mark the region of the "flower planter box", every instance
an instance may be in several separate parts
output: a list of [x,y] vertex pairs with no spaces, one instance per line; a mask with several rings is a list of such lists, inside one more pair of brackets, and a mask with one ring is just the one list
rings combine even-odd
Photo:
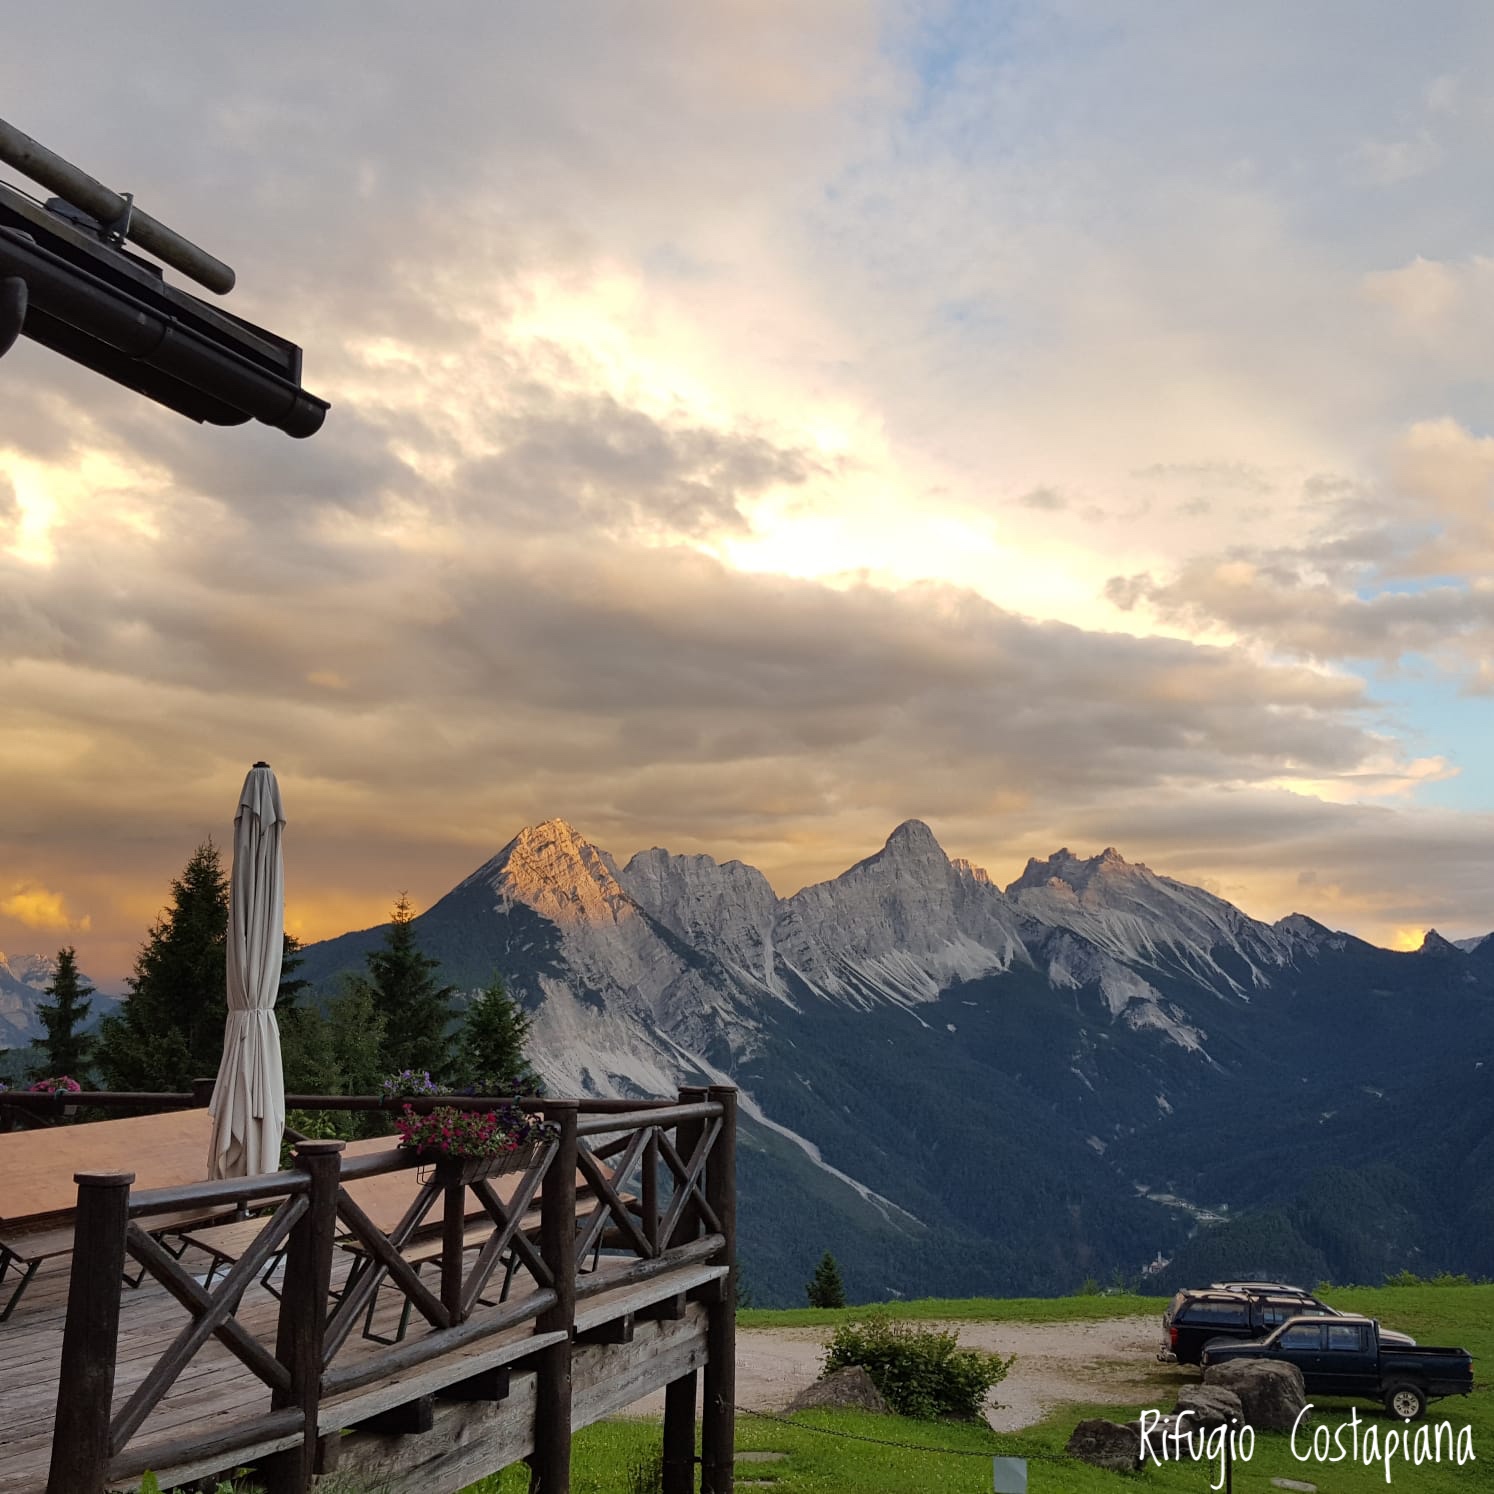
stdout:
[[542,1137],[522,1143],[513,1150],[499,1154],[475,1157],[456,1156],[429,1150],[416,1152],[421,1164],[433,1168],[435,1177],[443,1184],[465,1186],[479,1179],[527,1170],[537,1162],[546,1144]]

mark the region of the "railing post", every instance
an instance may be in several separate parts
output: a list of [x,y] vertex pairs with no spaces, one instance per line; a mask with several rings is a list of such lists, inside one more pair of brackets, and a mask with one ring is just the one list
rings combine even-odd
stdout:
[[[663,1431],[663,1494],[692,1494],[696,1487],[696,1418],[698,1395],[698,1375],[693,1370],[666,1385]],[[682,1211],[671,1239],[658,1241],[661,1249],[684,1243],[696,1236],[699,1229],[698,1211],[691,1204]],[[687,1165],[704,1128],[700,1121],[687,1121],[676,1126],[675,1148]],[[679,1088],[679,1104],[697,1104],[706,1100],[708,1092],[704,1087],[687,1086]]]
[[467,1187],[461,1181],[446,1184],[442,1192],[442,1252],[440,1260],[440,1297],[453,1325],[462,1322],[463,1255],[465,1242]]
[[542,1258],[554,1277],[557,1302],[538,1317],[536,1327],[539,1332],[564,1331],[566,1339],[541,1351],[537,1367],[537,1394],[534,1431],[534,1452],[530,1458],[533,1494],[570,1494],[570,1471],[572,1394],[572,1343],[576,1298],[576,1189],[578,1101],[547,1102],[544,1116],[559,1127],[558,1147],[542,1185],[540,1237]]
[[207,1108],[211,1103],[216,1082],[214,1076],[205,1078],[196,1078],[191,1081],[191,1090],[193,1106],[197,1108]]
[[706,1165],[706,1199],[719,1220],[725,1242],[718,1262],[730,1268],[719,1284],[720,1293],[709,1305],[707,1323],[707,1362],[704,1372],[704,1403],[702,1417],[702,1494],[731,1494],[733,1487],[735,1387],[736,1231],[736,1192],[737,1088],[715,1085],[709,1089],[709,1098],[722,1106],[721,1128]]
[[130,1187],[135,1177],[133,1173],[77,1173],[78,1201],[47,1494],[103,1494],[110,1457],[109,1445]]
[[336,1207],[340,1172],[340,1155],[345,1143],[339,1140],[310,1140],[296,1144],[295,1167],[310,1176],[309,1206],[288,1235],[275,1356],[290,1371],[291,1389],[273,1396],[273,1408],[299,1407],[303,1414],[303,1442],[266,1460],[259,1472],[270,1494],[306,1494],[311,1489],[317,1448],[318,1408],[332,1263],[337,1231]]

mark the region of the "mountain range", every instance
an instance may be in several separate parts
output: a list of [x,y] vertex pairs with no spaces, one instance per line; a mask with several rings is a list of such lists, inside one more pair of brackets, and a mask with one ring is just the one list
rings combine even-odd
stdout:
[[[7,954],[0,951],[0,1051],[25,1048],[43,1035],[42,1025],[37,1015],[37,1008],[46,1000],[45,989],[51,982],[56,968],[55,957],[39,954]],[[119,997],[95,990],[86,1027],[96,1027],[104,1014],[114,1009]],[[82,976],[84,982],[91,985],[86,976]]]
[[10,955],[0,952],[0,1049],[19,1047],[29,1044],[41,1031],[35,1012],[54,973],[55,961],[41,955]]
[[[1494,938],[1456,945],[1429,931],[1419,952],[1385,951],[1299,915],[1263,924],[1216,896],[1128,862],[1115,850],[1034,860],[1004,889],[970,862],[949,858],[923,822],[900,824],[880,850],[836,877],[780,899],[761,873],[742,863],[648,849],[622,865],[561,820],[526,828],[415,921],[418,940],[457,988],[473,992],[499,973],[534,1018],[531,1053],[555,1093],[668,1095],[681,1083],[735,1081],[743,1093],[741,1245],[749,1284],[761,1302],[794,1302],[823,1250],[835,1253],[853,1300],[913,1294],[1058,1292],[1170,1260],[1154,1281],[1254,1270],[1373,1281],[1390,1270],[1494,1269],[1494,1186],[1485,1183],[1494,1100]],[[383,940],[378,927],[308,946],[301,973],[326,995]]]

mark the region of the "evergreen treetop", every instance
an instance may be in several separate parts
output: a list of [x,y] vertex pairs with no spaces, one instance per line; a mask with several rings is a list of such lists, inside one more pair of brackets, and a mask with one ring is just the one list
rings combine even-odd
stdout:
[[438,984],[439,962],[419,950],[413,929],[414,913],[407,896],[402,892],[394,907],[383,945],[367,955],[368,976],[354,978],[353,988],[366,991],[384,1023],[380,1065],[387,1074],[409,1069],[442,1077],[449,1067],[451,1044],[448,1029],[452,1019],[451,999],[455,988]]
[[77,968],[75,947],[69,946],[58,951],[56,971],[43,993],[53,999],[36,1007],[46,1035],[32,1046],[38,1061],[29,1073],[32,1080],[63,1075],[84,1081],[95,1039],[81,1029],[89,1013],[94,988],[81,977]]
[[837,1308],[846,1306],[845,1294],[838,1266],[832,1254],[827,1250],[823,1255],[806,1287],[806,1292],[809,1306],[819,1308]]
[[194,1077],[215,1074],[220,1061],[226,1012],[226,944],[229,887],[219,850],[210,838],[195,850],[180,876],[171,882],[171,903],[148,933],[127,983],[130,993],[122,1011],[103,1022],[98,1063],[108,1087],[123,1090],[184,1090]]
[[525,1054],[532,1019],[508,993],[502,979],[495,975],[489,985],[472,1001],[466,1012],[458,1046],[456,1079],[460,1085],[482,1092],[535,1094],[542,1092],[543,1084]]
[[[215,1075],[221,1060],[227,1009],[226,976],[229,880],[219,849],[210,838],[195,850],[180,875],[171,882],[171,902],[147,934],[127,983],[130,995],[119,1012],[105,1018],[100,1027],[96,1064],[107,1088],[132,1091],[183,1091],[195,1078]],[[299,962],[299,944],[287,937],[279,999],[293,1010],[296,995],[307,983],[290,977]]]

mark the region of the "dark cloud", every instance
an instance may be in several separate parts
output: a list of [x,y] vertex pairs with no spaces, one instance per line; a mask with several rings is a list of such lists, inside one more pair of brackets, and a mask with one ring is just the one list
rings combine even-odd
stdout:
[[[1407,588],[1377,581],[1363,566],[1333,566],[1332,557],[1320,549],[1301,551],[1233,551],[1222,557],[1201,557],[1186,563],[1164,581],[1147,573],[1109,578],[1103,590],[1107,599],[1127,612],[1144,602],[1163,620],[1195,630],[1221,628],[1265,643],[1280,652],[1323,663],[1352,659],[1372,659],[1391,664],[1416,653],[1437,657],[1456,673],[1472,675],[1494,647],[1494,593],[1453,582]],[[1371,553],[1376,546],[1364,544],[1359,553]]]
[[1271,492],[1275,485],[1266,471],[1240,463],[1191,462],[1187,463],[1157,463],[1135,470],[1132,475],[1139,479],[1167,483],[1180,483],[1193,486],[1204,480],[1213,487],[1247,493],[1264,494]]
[[527,529],[573,530],[578,526],[623,530],[646,528],[687,536],[748,529],[740,504],[775,486],[800,484],[821,467],[802,452],[781,449],[751,431],[721,432],[685,424],[672,427],[605,394],[564,394],[548,389],[531,389],[523,406],[491,421],[486,434],[503,447],[499,454],[466,465],[457,481],[474,505],[498,509],[508,522]]
[[1017,501],[1021,506],[1042,511],[1058,511],[1068,507],[1068,501],[1062,494],[1051,488],[1039,487],[1030,490],[1018,497]]

